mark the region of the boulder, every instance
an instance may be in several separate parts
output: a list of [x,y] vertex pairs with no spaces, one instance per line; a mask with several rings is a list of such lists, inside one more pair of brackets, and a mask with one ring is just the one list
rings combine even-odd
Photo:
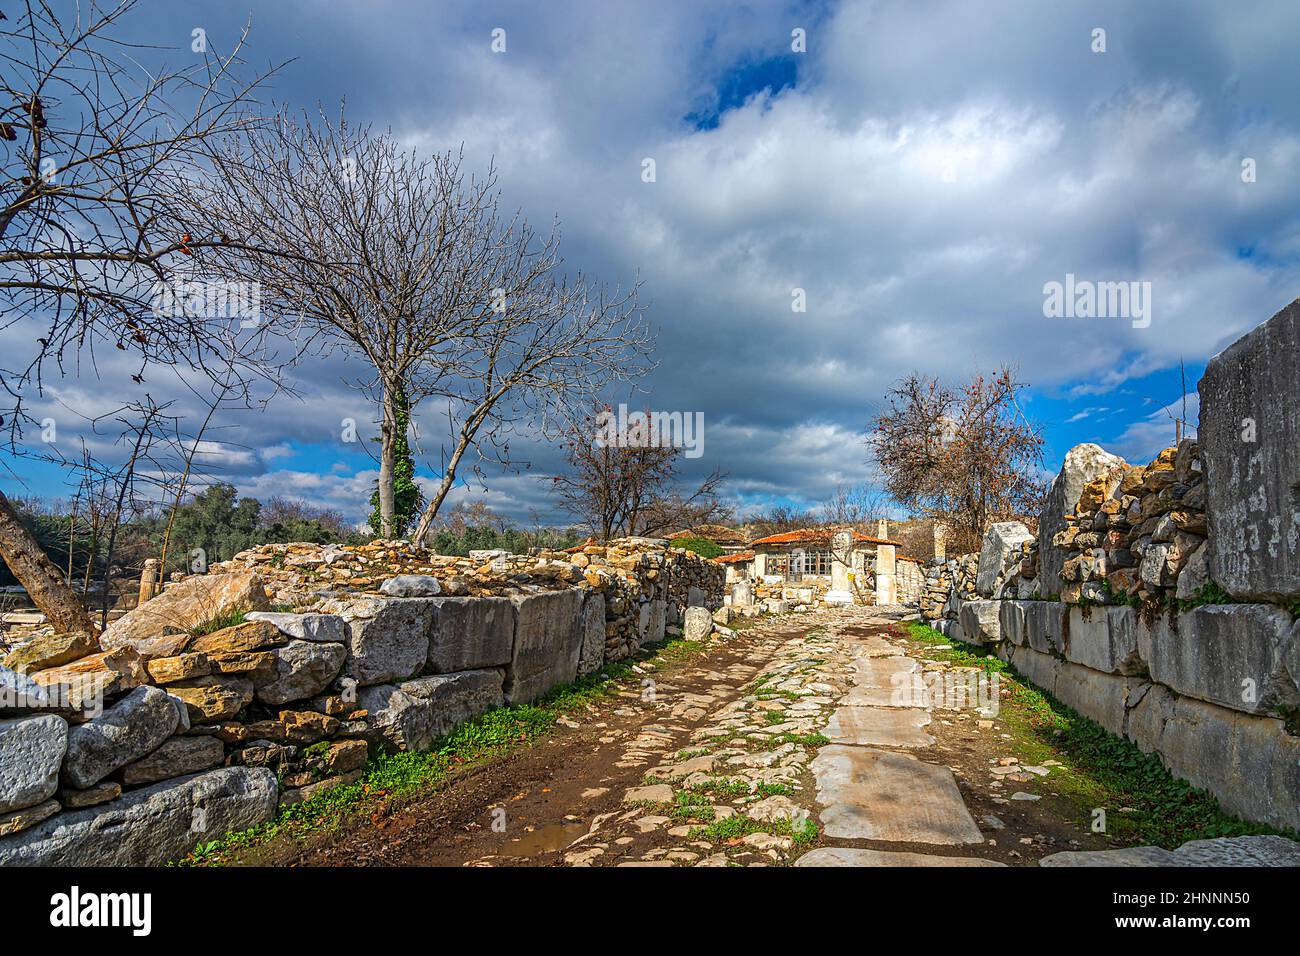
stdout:
[[184,856],[198,844],[269,821],[274,816],[279,790],[274,772],[267,768],[229,767],[161,783],[126,794],[113,803],[64,813],[0,842],[0,866],[159,866]]
[[274,677],[264,681],[255,680],[255,695],[257,700],[265,704],[278,705],[314,696],[326,688],[339,674],[347,657],[347,652],[343,644],[291,640],[288,645],[270,652],[274,659]]
[[1024,542],[1033,540],[1033,535],[1021,521],[994,523],[985,534],[981,546],[976,581],[977,594],[987,598],[993,597],[998,584],[1020,564],[1021,546]]
[[263,621],[271,624],[287,637],[300,640],[342,643],[346,641],[345,623],[342,617],[333,614],[257,611],[246,614],[248,620]]
[[254,684],[249,678],[210,676],[168,685],[168,692],[183,701],[193,722],[200,723],[224,720],[235,716],[254,699]]
[[179,723],[177,710],[170,695],[156,687],[146,686],[138,688],[97,717],[69,730],[62,775],[65,783],[77,788],[88,788],[119,768],[138,759],[161,745],[176,729]]
[[262,610],[270,606],[260,577],[254,571],[236,571],[225,573],[192,576],[178,583],[167,586],[161,593],[109,625],[99,641],[105,650],[126,646],[132,647],[146,658],[173,656],[185,649],[189,635],[209,622],[226,617],[239,611]]
[[60,717],[51,714],[10,720],[0,720],[0,815],[44,802],[54,794],[58,786],[59,770],[67,748],[68,724]]
[[580,623],[581,643],[577,676],[583,677],[600,670],[604,662],[606,603],[604,595],[599,593],[592,593],[585,599]]
[[1199,384],[1201,416],[1198,437],[1205,482],[1209,537],[1209,577],[1239,599],[1281,604],[1300,595],[1300,449],[1300,305],[1298,299],[1211,359]]
[[10,652],[4,659],[4,666],[14,670],[28,673],[69,663],[100,650],[97,640],[89,632],[69,632],[54,634],[38,635],[26,644]]
[[1039,525],[1040,592],[1045,596],[1059,595],[1063,587],[1061,576],[1066,554],[1065,549],[1053,543],[1053,537],[1067,528],[1066,515],[1073,515],[1085,485],[1108,470],[1125,464],[1123,459],[1108,453],[1095,444],[1085,443],[1071,448],[1066,454],[1061,471],[1055,478],[1045,499]]
[[458,724],[504,703],[502,671],[495,669],[484,669],[421,678],[403,683],[399,686],[384,685],[361,688],[358,695],[358,705],[369,712],[370,731],[367,736],[373,743],[397,750],[428,750],[437,738],[448,733]]
[[446,673],[490,667],[503,667],[511,661],[514,628],[514,607],[508,599],[499,597],[439,597],[427,601],[430,613],[429,641],[427,659],[430,669],[436,673]]
[[407,678],[425,666],[428,658],[431,611],[431,599],[413,598],[367,598],[343,604],[338,610],[347,623],[348,635],[347,647],[349,656],[344,672],[362,686],[379,684]]
[[512,656],[505,683],[505,698],[511,704],[532,702],[554,686],[572,682],[576,677],[584,634],[580,626],[581,610],[584,596],[582,591],[574,589],[511,597],[515,610],[515,637]]
[[713,619],[707,608],[703,606],[692,606],[687,608],[684,619],[683,634],[684,639],[696,641],[704,640],[713,631]]
[[429,597],[436,596],[442,593],[442,587],[437,578],[426,575],[399,575],[383,582],[379,589],[381,593],[391,597]]
[[202,652],[197,652],[162,658],[154,658],[146,663],[147,672],[154,683],[163,685],[210,675],[213,669],[208,655]]

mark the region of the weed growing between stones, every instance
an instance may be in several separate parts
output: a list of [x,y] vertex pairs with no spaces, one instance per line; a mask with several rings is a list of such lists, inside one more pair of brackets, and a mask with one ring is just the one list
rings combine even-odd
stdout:
[[[1001,684],[1010,694],[1002,700],[1000,715],[1022,760],[1039,764],[1052,758],[1062,762],[1049,777],[1054,790],[1073,805],[1077,823],[1088,828],[1093,808],[1107,808],[1108,836],[1118,845],[1155,845],[1172,849],[1190,840],[1274,833],[1300,840],[1300,834],[1245,821],[1224,812],[1213,795],[1173,776],[1153,754],[1144,753],[1132,742],[1113,734],[1030,683],[1009,664],[972,648],[927,649],[925,656],[962,666],[977,666],[999,674]],[[952,641],[930,627],[915,622],[909,625],[909,638],[923,645],[948,644]]]

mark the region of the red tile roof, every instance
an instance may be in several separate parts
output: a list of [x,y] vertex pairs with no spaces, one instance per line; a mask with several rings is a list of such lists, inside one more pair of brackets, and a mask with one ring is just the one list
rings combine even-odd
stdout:
[[[750,545],[777,544],[792,544],[792,543],[829,541],[837,531],[833,529],[801,529],[772,535],[752,541]],[[869,536],[853,530],[853,541],[859,543],[870,543],[892,545],[900,545],[897,541]]]
[[736,563],[751,560],[755,558],[755,553],[751,551],[723,555],[710,559],[715,563]]

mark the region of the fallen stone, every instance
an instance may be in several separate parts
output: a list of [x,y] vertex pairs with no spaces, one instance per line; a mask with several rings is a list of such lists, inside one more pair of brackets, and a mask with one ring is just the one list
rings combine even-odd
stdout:
[[687,607],[684,618],[683,633],[684,639],[694,641],[704,640],[713,630],[713,619],[707,608],[701,605]]
[[278,787],[274,772],[266,768],[230,767],[165,782],[125,794],[111,804],[62,813],[15,836],[0,841],[0,866],[159,866],[183,856],[200,843],[271,820],[278,801]]
[[209,769],[221,764],[224,757],[224,748],[221,742],[214,737],[172,737],[146,756],[122,768],[122,783],[128,787],[152,783]]
[[70,663],[31,674],[31,679],[47,689],[51,697],[76,710],[102,709],[103,698],[125,692],[149,682],[142,657],[131,647],[122,647],[87,656]]
[[167,587],[159,594],[109,625],[99,641],[105,650],[126,646],[132,647],[146,658],[174,656],[185,649],[192,633],[212,621],[225,618],[239,611],[262,610],[269,606],[261,578],[253,571],[237,571],[218,574],[195,575]]
[[291,640],[289,644],[272,652],[274,656],[274,677],[265,681],[255,681],[255,699],[267,704],[277,705],[311,697],[321,692],[338,676],[347,657],[347,652],[342,644]]
[[44,802],[54,794],[58,786],[59,770],[67,748],[68,724],[63,718],[51,714],[11,720],[0,720],[0,815]]
[[67,750],[62,769],[62,778],[71,786],[83,789],[92,786],[117,769],[138,759],[156,748],[176,730],[179,720],[176,707],[170,695],[155,686],[139,687],[98,717],[69,729]]

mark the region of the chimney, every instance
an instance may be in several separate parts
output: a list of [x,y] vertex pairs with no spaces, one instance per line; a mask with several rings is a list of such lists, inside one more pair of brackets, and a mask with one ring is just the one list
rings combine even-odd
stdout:
[[878,519],[877,526],[876,537],[883,539],[888,539],[888,523],[887,519]]

